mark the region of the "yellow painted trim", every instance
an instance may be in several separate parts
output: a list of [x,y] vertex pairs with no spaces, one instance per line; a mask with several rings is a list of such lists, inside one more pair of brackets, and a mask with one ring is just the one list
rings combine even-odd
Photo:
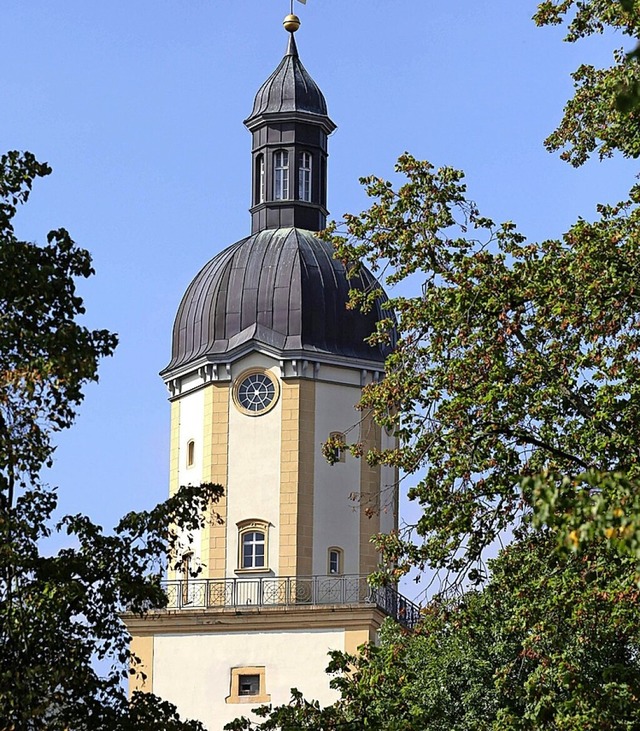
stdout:
[[316,397],[316,385],[314,381],[308,380],[301,380],[300,384],[299,427],[299,472],[298,495],[297,534],[297,575],[308,576],[313,574],[313,543],[314,509],[315,461],[316,442],[315,437]]
[[297,566],[296,545],[299,436],[299,383],[283,382],[281,389],[281,449],[280,472],[279,541],[279,553],[278,570],[280,575],[295,575]]
[[180,426],[180,401],[175,401],[171,403],[170,421],[170,445],[169,494],[172,495],[177,492],[179,485],[179,448]]
[[[371,537],[380,532],[380,514],[381,470],[380,466],[370,466],[363,457],[360,466],[360,485],[359,508],[360,512],[359,571],[360,575],[372,573],[377,567],[380,556],[371,542]],[[366,414],[363,419],[361,425],[362,438],[365,454],[370,448],[381,450],[381,429],[374,421],[371,414]]]
[[313,506],[315,437],[315,406],[316,390],[314,381],[302,379],[284,381],[281,386],[281,426],[279,558],[278,570],[280,575],[300,576],[313,574]]
[[[179,485],[180,443],[180,429],[181,407],[180,401],[173,401],[170,406],[170,441],[169,464],[169,495],[172,496],[178,491]],[[169,563],[169,568],[168,575],[170,579],[174,579],[179,578],[172,566],[174,562],[172,559]]]
[[[247,666],[231,668],[230,687],[230,695],[225,698],[225,703],[229,704],[234,703],[244,704],[249,703],[257,704],[262,703],[267,703],[271,701],[271,695],[266,692],[266,674],[264,666]],[[258,675],[260,692],[256,695],[240,695],[239,690],[239,681],[241,675]]]
[[230,383],[211,383],[204,392],[203,442],[202,461],[202,481],[223,485],[225,493],[212,509],[219,514],[223,522],[219,525],[212,515],[201,532],[201,552],[202,560],[205,565],[202,578],[224,578],[227,573],[227,500],[226,491],[228,483],[228,444],[230,393]]
[[351,655],[357,655],[361,646],[373,641],[374,641],[375,637],[371,635],[374,634],[373,629],[365,628],[367,629],[348,630],[345,632],[344,639],[344,651]]
[[154,643],[154,635],[149,636],[138,636],[132,637],[130,648],[131,656],[131,668],[136,672],[129,675],[129,697],[134,691],[153,692],[153,665]]

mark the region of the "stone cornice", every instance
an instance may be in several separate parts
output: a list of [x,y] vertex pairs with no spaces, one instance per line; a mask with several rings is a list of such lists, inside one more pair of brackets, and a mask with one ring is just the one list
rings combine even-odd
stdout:
[[183,610],[155,610],[143,616],[127,613],[120,615],[129,632],[136,636],[171,634],[199,634],[206,633],[253,632],[335,630],[352,630],[367,627],[379,628],[386,616],[381,610],[373,605],[356,605],[288,606],[247,608],[242,610],[230,609]]

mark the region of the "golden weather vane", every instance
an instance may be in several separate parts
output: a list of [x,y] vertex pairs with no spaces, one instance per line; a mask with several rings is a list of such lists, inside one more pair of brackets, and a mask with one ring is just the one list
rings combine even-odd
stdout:
[[[294,0],[290,0],[290,14],[294,15],[293,11],[294,5]],[[298,2],[303,3],[301,4],[306,4],[306,0],[298,0]]]

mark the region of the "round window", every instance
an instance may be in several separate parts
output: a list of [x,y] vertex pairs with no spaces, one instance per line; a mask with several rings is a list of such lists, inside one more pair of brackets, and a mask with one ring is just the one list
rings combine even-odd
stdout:
[[250,373],[241,377],[237,382],[234,391],[235,401],[241,411],[251,415],[257,415],[268,411],[275,403],[277,396],[277,383],[270,375],[262,371]]

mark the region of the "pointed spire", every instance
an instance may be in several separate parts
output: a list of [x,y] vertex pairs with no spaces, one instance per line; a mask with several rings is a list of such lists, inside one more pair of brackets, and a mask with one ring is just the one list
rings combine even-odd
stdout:
[[297,46],[295,41],[294,32],[290,32],[287,50],[285,56],[289,56],[293,57],[298,58],[298,53]]
[[299,57],[293,30],[289,32],[289,38],[286,53],[277,68],[262,85],[256,94],[252,112],[244,122],[251,130],[264,114],[307,113],[319,116],[317,122],[325,126],[327,134],[331,133],[335,126],[328,117],[326,101],[320,89],[304,67]]

